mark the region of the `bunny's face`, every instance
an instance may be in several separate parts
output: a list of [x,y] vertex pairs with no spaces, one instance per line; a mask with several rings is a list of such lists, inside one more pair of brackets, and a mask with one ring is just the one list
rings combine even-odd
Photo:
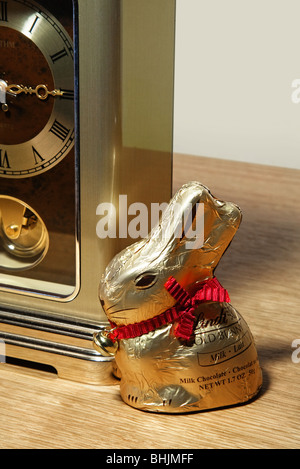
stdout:
[[106,269],[101,280],[99,290],[100,301],[109,320],[118,325],[131,324],[154,317],[174,305],[175,301],[163,286],[171,275],[187,290],[197,283],[212,277],[215,268],[238,228],[241,218],[241,212],[236,205],[215,199],[206,187],[197,182],[192,182],[185,185],[177,192],[164,212],[160,222],[150,233],[146,238],[128,247],[114,257]]

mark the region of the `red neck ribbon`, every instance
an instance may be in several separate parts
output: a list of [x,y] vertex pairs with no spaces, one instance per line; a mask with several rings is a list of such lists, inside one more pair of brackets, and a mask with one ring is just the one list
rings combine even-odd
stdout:
[[230,299],[227,291],[221,285],[218,280],[214,277],[201,283],[194,296],[190,296],[173,277],[170,277],[164,285],[168,292],[176,299],[177,303],[171,308],[157,316],[137,323],[121,326],[117,326],[111,322],[112,329],[108,336],[113,341],[138,337],[155,330],[164,325],[172,323],[176,321],[178,324],[175,330],[175,337],[189,341],[193,335],[195,319],[195,309],[200,303],[211,302],[224,302],[229,303]]

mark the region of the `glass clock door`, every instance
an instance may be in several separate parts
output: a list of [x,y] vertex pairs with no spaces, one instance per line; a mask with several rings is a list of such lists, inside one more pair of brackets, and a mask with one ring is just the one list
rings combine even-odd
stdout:
[[41,0],[37,2],[29,0],[8,0],[0,2],[0,288],[24,293],[51,296],[61,299],[70,299],[78,291],[79,271],[77,226],[78,218],[76,214],[77,200],[75,107],[76,95],[74,75],[74,4],[72,0]]

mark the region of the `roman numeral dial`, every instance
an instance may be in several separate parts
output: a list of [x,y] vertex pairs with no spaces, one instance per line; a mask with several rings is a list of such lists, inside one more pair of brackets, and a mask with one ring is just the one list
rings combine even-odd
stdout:
[[7,0],[0,2],[0,162],[0,177],[15,178],[30,177],[49,170],[64,158],[74,146],[74,104],[75,100],[74,85],[74,63],[72,39],[57,19],[45,10],[41,4],[31,0]]

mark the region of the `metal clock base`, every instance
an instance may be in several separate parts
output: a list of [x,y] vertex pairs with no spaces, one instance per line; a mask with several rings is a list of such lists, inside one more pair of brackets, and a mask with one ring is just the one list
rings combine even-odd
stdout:
[[98,385],[105,385],[114,384],[116,381],[112,373],[112,358],[101,356],[93,347],[93,333],[102,329],[95,325],[81,322],[77,322],[61,317],[46,318],[41,315],[31,312],[19,312],[7,309],[0,309],[0,361],[9,363],[10,358],[23,360],[37,364],[49,365],[56,370],[58,377],[84,383]]

